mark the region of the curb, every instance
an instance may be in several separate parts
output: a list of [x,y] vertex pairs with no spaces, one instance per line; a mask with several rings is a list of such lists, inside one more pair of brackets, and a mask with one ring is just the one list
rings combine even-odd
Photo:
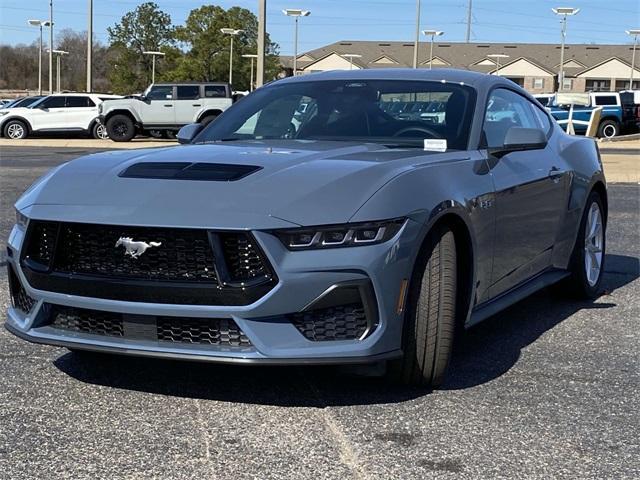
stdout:
[[610,138],[603,138],[599,139],[599,143],[621,142],[626,141],[636,140],[640,140],[640,133],[635,133],[637,134],[633,134],[618,136]]

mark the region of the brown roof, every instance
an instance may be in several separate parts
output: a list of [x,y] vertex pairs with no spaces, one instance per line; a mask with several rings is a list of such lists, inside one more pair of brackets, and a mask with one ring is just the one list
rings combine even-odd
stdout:
[[[435,42],[433,55],[449,63],[452,67],[484,72],[493,71],[491,66],[472,65],[487,58],[487,54],[498,53],[506,54],[511,57],[501,65],[505,66],[518,59],[523,58],[540,67],[551,72],[555,72],[559,63],[560,53],[560,46],[555,44],[483,43],[467,43]],[[333,53],[341,54],[350,53],[361,55],[354,63],[371,68],[384,68],[392,65],[373,63],[381,57],[385,56],[397,62],[396,67],[407,67],[412,65],[414,44],[410,42],[360,41],[341,41],[300,54],[314,58],[314,62],[298,60],[298,68],[303,68]],[[567,44],[565,48],[565,63],[573,59],[586,66],[584,69],[570,69],[566,74],[574,75],[615,57],[627,63],[631,63],[632,45]],[[419,65],[429,61],[429,42],[419,42]]]

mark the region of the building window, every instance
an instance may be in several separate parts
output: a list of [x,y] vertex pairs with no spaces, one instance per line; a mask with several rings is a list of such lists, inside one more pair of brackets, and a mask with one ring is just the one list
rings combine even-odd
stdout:
[[573,88],[573,79],[568,78],[564,78],[563,81],[563,90],[572,90]]
[[593,92],[602,91],[610,91],[611,81],[609,80],[586,80],[586,91],[595,91]]
[[542,78],[535,78],[533,84],[534,89],[543,89],[544,87],[544,79]]
[[509,80],[513,82],[522,87],[524,87],[524,78],[522,77],[505,77]]
[[[617,80],[616,83],[616,91],[627,90],[629,90],[629,80]],[[635,77],[633,81],[633,86],[632,90],[640,90],[640,80],[636,80]]]

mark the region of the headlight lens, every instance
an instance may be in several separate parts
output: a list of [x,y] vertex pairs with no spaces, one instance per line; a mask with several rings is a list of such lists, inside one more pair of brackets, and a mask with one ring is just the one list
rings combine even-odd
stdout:
[[290,251],[360,246],[384,243],[394,237],[404,224],[406,219],[401,218],[386,221],[348,224],[331,226],[305,227],[295,229],[279,230],[273,232]]
[[16,209],[15,211],[16,215],[16,224],[24,228],[26,228],[27,227],[28,219],[26,216]]

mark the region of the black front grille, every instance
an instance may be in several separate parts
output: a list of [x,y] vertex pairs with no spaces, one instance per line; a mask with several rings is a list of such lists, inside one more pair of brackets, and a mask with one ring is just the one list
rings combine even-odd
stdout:
[[12,300],[13,306],[25,313],[30,313],[37,301],[29,296],[24,288],[12,266],[9,264],[8,269],[9,287]]
[[363,337],[368,328],[368,324],[367,317],[364,306],[360,303],[338,306],[302,312],[290,315],[290,320],[293,324],[308,340],[318,341],[355,340]]
[[217,232],[200,229],[141,227],[49,222],[32,220],[29,224],[22,261],[29,284],[38,289],[68,294],[118,300],[181,304],[226,305],[246,305],[254,302],[267,293],[277,283],[277,279],[251,233],[245,232]]
[[53,306],[51,313],[51,326],[58,329],[98,335],[124,337],[123,320],[122,315],[109,312],[58,306]]
[[233,319],[221,319],[189,318],[124,314],[56,305],[47,305],[48,321],[43,325],[56,329],[94,335],[155,342],[209,345],[229,347],[251,347],[251,342]]
[[249,340],[244,333],[232,319],[209,319],[193,318],[177,319],[173,317],[159,317],[157,320],[157,335],[159,341],[231,346],[250,346],[251,344]]

